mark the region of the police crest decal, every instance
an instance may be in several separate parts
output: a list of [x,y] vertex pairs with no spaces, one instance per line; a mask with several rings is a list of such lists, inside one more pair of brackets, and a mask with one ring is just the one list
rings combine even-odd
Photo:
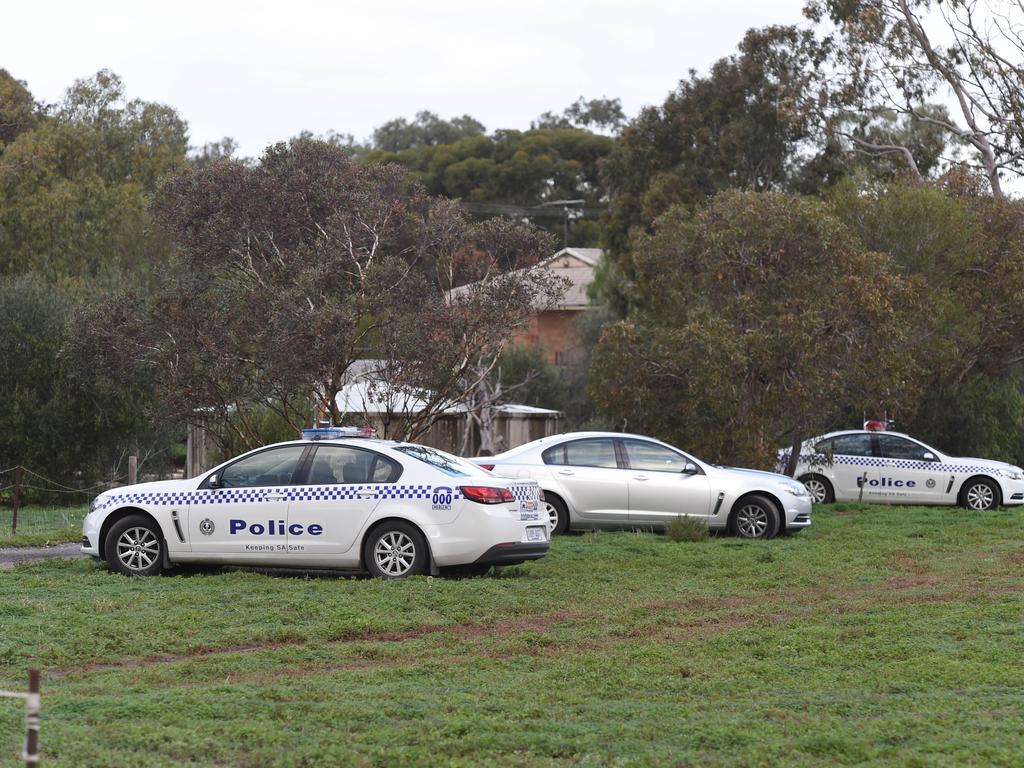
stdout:
[[211,519],[207,518],[200,522],[199,529],[202,534],[207,536],[212,535],[215,529],[215,524]]

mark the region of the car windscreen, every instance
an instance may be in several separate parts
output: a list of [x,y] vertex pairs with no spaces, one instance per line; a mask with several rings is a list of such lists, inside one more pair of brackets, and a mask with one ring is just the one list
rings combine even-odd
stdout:
[[468,477],[484,473],[480,468],[458,457],[433,448],[415,445],[404,445],[393,448],[395,450],[432,466],[454,477]]

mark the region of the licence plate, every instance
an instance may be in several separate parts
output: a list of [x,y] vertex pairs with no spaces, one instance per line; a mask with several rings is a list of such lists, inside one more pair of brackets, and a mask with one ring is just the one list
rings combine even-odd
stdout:
[[546,541],[544,528],[535,527],[529,527],[527,530],[527,541]]

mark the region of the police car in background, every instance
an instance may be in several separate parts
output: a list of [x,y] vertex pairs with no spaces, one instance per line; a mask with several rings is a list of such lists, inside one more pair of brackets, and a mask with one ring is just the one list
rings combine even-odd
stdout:
[[153,575],[175,563],[208,563],[301,568],[362,569],[382,579],[448,571],[480,574],[493,565],[509,565],[544,557],[549,547],[546,517],[542,516],[539,486],[531,480],[504,481],[465,461],[438,450],[414,444],[355,437],[356,430],[341,428],[303,430],[303,439],[256,449],[192,479],[145,483],[108,490],[95,499],[83,524],[82,552],[106,560],[110,568],[125,575]]
[[[906,434],[886,431],[884,422],[868,421],[862,430],[837,431],[803,442],[795,477],[803,483],[816,502],[853,501],[881,502],[891,504],[960,505],[976,511],[1024,504],[1024,470],[1014,465],[987,459],[952,457]],[[779,450],[780,464],[785,465],[789,451]]]

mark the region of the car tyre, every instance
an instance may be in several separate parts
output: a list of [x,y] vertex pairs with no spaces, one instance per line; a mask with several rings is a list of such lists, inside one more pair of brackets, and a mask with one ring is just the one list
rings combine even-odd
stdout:
[[113,571],[128,576],[151,576],[159,574],[163,567],[165,543],[158,525],[151,519],[143,515],[129,515],[114,523],[108,532],[105,541],[104,549],[108,565]]
[[1000,490],[992,480],[982,477],[975,477],[965,483],[961,492],[961,505],[973,511],[986,511],[994,509],[1000,505]]
[[741,538],[754,539],[770,539],[777,535],[780,527],[780,520],[778,511],[774,503],[768,498],[758,495],[743,497],[736,505],[730,522],[730,526],[733,533]]
[[374,577],[386,579],[396,579],[426,573],[429,559],[426,541],[418,529],[411,524],[403,521],[387,521],[373,530],[364,542],[363,553],[365,569]]
[[804,485],[811,497],[813,502],[817,504],[828,504],[835,501],[834,489],[828,479],[818,474],[807,474],[798,479]]
[[545,491],[544,509],[548,520],[548,524],[551,536],[564,534],[568,531],[569,525],[569,515],[567,507],[562,499],[555,495]]

